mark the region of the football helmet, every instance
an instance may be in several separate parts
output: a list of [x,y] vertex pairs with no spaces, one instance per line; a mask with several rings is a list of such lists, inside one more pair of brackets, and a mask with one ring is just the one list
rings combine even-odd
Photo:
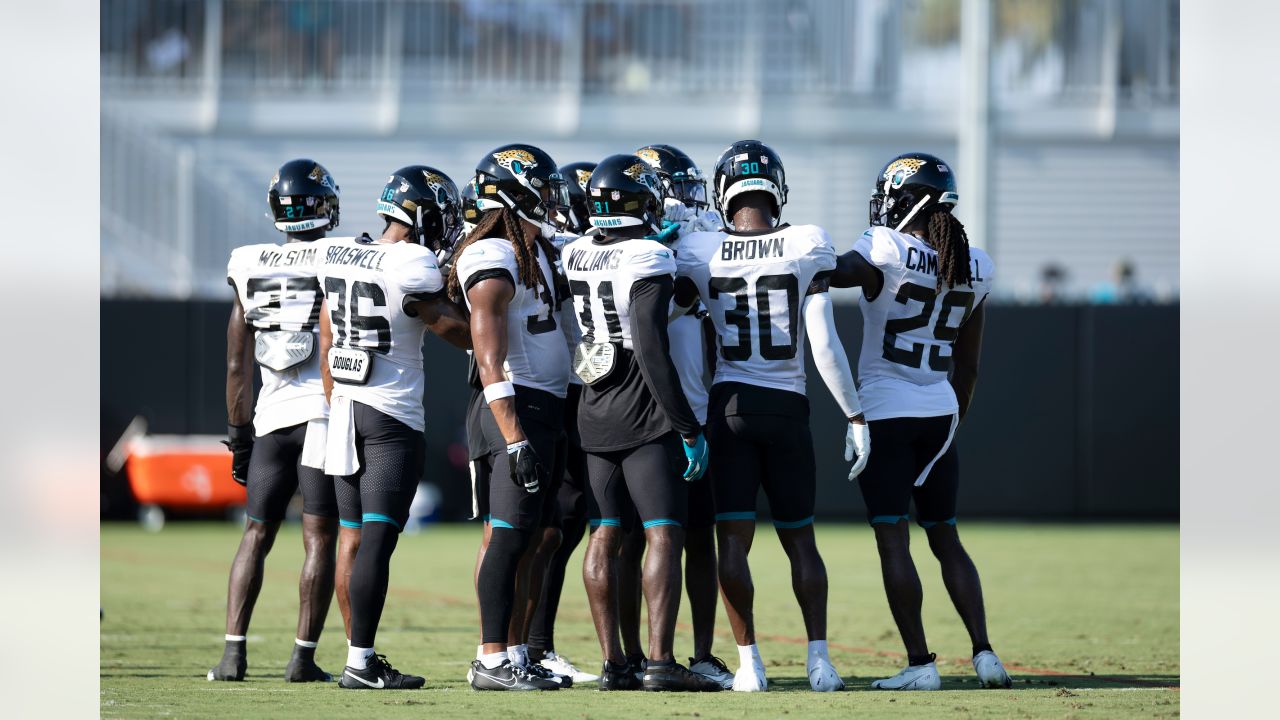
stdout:
[[283,164],[270,181],[268,191],[268,202],[276,229],[282,232],[291,233],[305,232],[324,228],[331,230],[339,225],[339,187],[327,170],[321,165],[310,159],[296,159]]
[[636,149],[635,155],[646,161],[655,171],[662,183],[666,195],[694,209],[705,210],[709,208],[707,197],[706,179],[689,156],[678,148],[664,144],[652,144]]
[[563,219],[561,230],[577,235],[585,234],[590,227],[588,220],[589,215],[587,197],[589,179],[597,164],[590,162],[575,162],[560,167],[559,172],[566,181],[569,201],[568,208],[560,212]]
[[469,181],[463,185],[460,191],[460,196],[462,211],[463,232],[464,236],[469,235],[479,221],[480,217],[480,212],[477,206],[477,196],[474,183]]
[[732,222],[728,211],[731,200],[744,192],[763,191],[769,193],[775,201],[774,217],[776,222],[787,199],[788,188],[785,181],[785,171],[779,156],[772,148],[757,140],[742,140],[734,143],[725,149],[717,161],[714,173],[715,201],[717,209],[726,222]]
[[399,169],[389,177],[376,206],[377,214],[408,226],[412,230],[414,241],[434,251],[441,264],[447,261],[462,230],[462,203],[456,186],[450,178],[442,172],[429,166],[413,165]]
[[883,167],[877,175],[870,201],[870,225],[885,226],[900,231],[922,212],[936,205],[946,205],[953,208],[959,201],[954,173],[944,161],[928,153],[912,152],[897,156]]
[[660,180],[650,165],[634,155],[617,154],[607,157],[598,164],[589,178],[587,198],[590,225],[604,230],[640,226],[650,234],[662,231],[663,197]]
[[532,145],[515,143],[501,146],[487,153],[476,166],[475,183],[477,195],[477,207],[482,212],[492,209],[505,207],[514,210],[521,219],[540,227],[543,236],[550,239],[556,231],[555,219],[560,210],[569,204],[566,183],[553,159],[544,151]]

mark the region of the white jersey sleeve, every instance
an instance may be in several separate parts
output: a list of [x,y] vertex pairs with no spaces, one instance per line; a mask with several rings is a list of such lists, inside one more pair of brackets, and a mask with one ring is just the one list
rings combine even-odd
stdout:
[[951,367],[952,348],[962,326],[990,292],[993,269],[989,256],[979,248],[970,248],[972,283],[948,287],[938,282],[939,260],[936,252],[920,238],[881,226],[865,231],[853,248],[882,272],[884,283],[875,298],[861,297],[860,304],[864,321],[859,368],[860,398],[869,421],[897,417],[923,417],[947,415],[957,412],[957,402],[948,378]]
[[[232,251],[227,268],[228,281],[234,288],[244,313],[244,320],[254,331],[255,345],[263,333],[284,332],[312,333],[312,348],[318,348],[318,326],[322,295],[317,277],[317,259],[323,241],[277,244],[260,244],[241,247]],[[254,426],[258,435],[327,417],[328,405],[323,393],[318,352],[313,351],[312,356],[300,364],[279,372],[259,364],[262,386],[255,403]]]

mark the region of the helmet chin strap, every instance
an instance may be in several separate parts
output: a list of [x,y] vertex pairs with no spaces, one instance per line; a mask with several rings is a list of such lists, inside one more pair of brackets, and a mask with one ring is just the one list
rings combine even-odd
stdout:
[[917,203],[913,207],[909,213],[898,224],[894,229],[900,232],[928,202],[932,199],[932,195],[926,195]]

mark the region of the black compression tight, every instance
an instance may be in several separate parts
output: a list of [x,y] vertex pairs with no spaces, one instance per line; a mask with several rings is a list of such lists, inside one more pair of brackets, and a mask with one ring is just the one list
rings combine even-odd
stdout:
[[362,527],[359,547],[351,573],[349,588],[351,615],[351,646],[372,649],[385,602],[389,579],[389,562],[398,541],[399,531],[394,525],[382,522],[365,522]]
[[494,527],[479,571],[477,583],[482,623],[482,643],[487,644],[497,643],[506,644],[513,607],[516,575],[520,559],[530,543],[531,532],[512,528]]

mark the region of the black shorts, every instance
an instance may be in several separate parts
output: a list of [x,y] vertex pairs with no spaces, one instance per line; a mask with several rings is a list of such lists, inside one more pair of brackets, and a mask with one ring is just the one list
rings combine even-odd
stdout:
[[587,453],[587,467],[591,487],[590,510],[590,525],[594,527],[605,526],[622,527],[629,524],[630,518],[637,514],[644,528],[662,525],[686,526],[689,497],[688,483],[682,478],[687,462],[680,446],[682,442],[676,433],[670,432],[641,445],[623,450]]
[[582,386],[571,384],[568,389],[568,395],[564,404],[564,421],[565,433],[558,449],[560,456],[559,465],[564,468],[558,493],[557,501],[560,517],[564,521],[574,518],[585,518],[588,510],[590,491],[586,465],[586,455],[581,446],[577,428],[577,411],[582,392]]
[[424,472],[426,446],[423,433],[392,417],[360,402],[352,402],[356,437],[356,450],[360,468],[355,474],[335,478],[334,485],[337,497],[341,526],[359,529],[367,522],[386,522],[402,531],[409,516],[411,505]]
[[[714,475],[715,467],[711,463],[701,479],[686,483],[688,490],[688,519],[685,527],[691,529],[700,529],[714,527],[716,520],[716,509],[714,493]],[[706,434],[706,426],[702,431]]]
[[547,482],[535,493],[530,493],[513,481],[505,441],[487,402],[481,399],[477,421],[486,455],[472,461],[474,505],[479,517],[497,527],[531,530],[543,527],[560,527],[557,495],[564,470],[558,449],[563,437],[563,400],[548,392],[516,385],[516,411],[522,428],[534,452],[547,471]]
[[[879,420],[869,422],[872,450],[868,463],[858,479],[870,524],[893,524],[909,518],[910,503],[914,500],[919,524],[927,529],[940,522],[955,524],[959,474],[957,451],[952,440],[954,415],[920,418],[910,417]],[[915,483],[923,473],[926,479],[919,487]]]
[[276,522],[284,519],[286,509],[296,490],[302,489],[304,513],[321,517],[337,517],[338,511],[332,479],[320,469],[302,465],[302,455],[307,423],[276,430],[256,438],[251,457],[247,483],[247,515],[257,522]]
[[798,393],[732,382],[714,384],[710,392],[708,415],[708,439],[713,480],[716,520],[755,520],[757,493],[762,487],[768,500],[774,524],[777,528],[800,528],[812,523],[816,498],[816,467],[808,417],[808,398]]

